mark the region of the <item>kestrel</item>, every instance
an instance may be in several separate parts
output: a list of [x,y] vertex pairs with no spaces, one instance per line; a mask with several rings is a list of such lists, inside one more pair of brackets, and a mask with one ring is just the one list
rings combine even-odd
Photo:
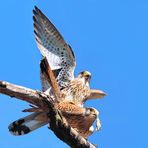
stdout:
[[[71,47],[66,43],[64,39],[59,32],[44,14],[37,7],[33,10],[34,16],[33,15],[34,25],[34,32],[36,41],[42,55],[47,58],[48,62],[50,65],[53,72],[54,73],[64,99],[67,101],[73,102],[77,105],[82,107],[85,101],[90,99],[101,98],[105,96],[104,92],[100,90],[94,90],[90,89],[90,83],[91,73],[87,71],[82,71],[84,72],[79,73],[77,77],[74,77],[74,71],[76,64],[74,53]],[[40,74],[42,86],[42,90],[47,93],[51,94],[51,87],[49,82],[45,76],[42,69],[41,70],[41,74]]]
[[[96,119],[97,118],[99,113],[96,109],[92,108],[83,108],[76,105],[72,103],[68,102],[60,102],[62,103],[57,103],[56,106],[62,113],[62,114],[66,119],[70,126],[76,130],[79,134],[85,138],[92,134],[92,127],[91,127],[93,123]],[[36,112],[35,112],[30,115],[15,121],[9,125],[9,131],[14,135],[23,135],[35,130],[49,123],[51,123],[50,122],[47,117],[47,112],[39,110],[40,111],[36,110]]]

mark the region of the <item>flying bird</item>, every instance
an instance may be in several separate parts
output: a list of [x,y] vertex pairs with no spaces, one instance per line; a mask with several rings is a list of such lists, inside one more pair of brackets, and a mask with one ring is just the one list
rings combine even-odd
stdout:
[[[92,108],[83,108],[76,105],[70,102],[61,102],[56,104],[56,107],[60,110],[62,114],[65,118],[70,126],[76,130],[79,134],[85,138],[86,138],[92,134],[93,132],[92,125],[93,123],[98,117],[99,112],[96,109]],[[10,132],[14,135],[23,135],[35,130],[49,123],[50,124],[49,118],[47,116],[47,112],[44,111],[40,109],[36,109],[36,111],[30,115],[27,116],[23,118],[17,120],[10,124],[9,127],[8,126]],[[100,129],[100,126],[99,127]]]
[[[74,72],[76,65],[76,61],[74,53],[70,45],[66,43],[64,39],[57,29],[55,27],[46,16],[42,13],[40,9],[35,6],[35,7],[33,11],[34,17],[33,15],[34,25],[34,32],[36,41],[42,55],[47,58],[47,60],[56,78],[58,84],[60,88],[64,100],[60,100],[63,101],[69,101],[74,103],[77,105],[82,107],[85,101],[88,100],[92,99],[101,98],[105,96],[106,94],[102,91],[100,90],[90,89],[90,85],[91,73],[87,71],[79,72],[78,76],[74,77]],[[42,86],[42,90],[48,94],[52,93],[51,92],[51,86],[48,79],[47,78],[42,69],[41,70],[40,75]]]

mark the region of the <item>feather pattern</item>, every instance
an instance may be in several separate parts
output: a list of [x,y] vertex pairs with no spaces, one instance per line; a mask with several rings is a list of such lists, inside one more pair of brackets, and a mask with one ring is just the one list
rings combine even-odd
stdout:
[[23,135],[35,130],[42,126],[47,124],[48,122],[47,117],[45,115],[47,114],[44,114],[40,112],[41,113],[33,113],[30,115],[20,119],[11,123],[8,128],[10,132],[14,135]]
[[[57,81],[58,81],[60,87],[65,87],[74,77],[74,71],[76,63],[75,61],[75,57],[71,47],[65,42],[63,38],[59,32],[44,14],[36,7],[35,8],[33,11],[34,15],[33,17],[34,23],[34,32],[36,41],[42,55],[45,56],[50,64],[52,70],[54,70],[61,69],[57,77]],[[44,90],[47,90],[49,85],[42,79],[44,79],[41,72],[41,81],[43,81],[43,86],[45,82]]]
[[[62,112],[62,114],[66,119],[70,126],[74,128],[77,131],[84,137],[86,137],[90,135],[90,131],[89,130],[93,123],[96,119],[98,115],[98,113],[96,109],[92,108],[83,108],[79,107],[73,103],[67,102],[63,102],[55,104],[58,109]],[[23,118],[17,120],[10,124],[8,128],[10,132],[14,135],[22,135],[27,134],[51,122],[49,120],[47,117],[47,113],[40,110],[40,109],[35,111],[38,111],[36,112],[35,112],[30,115]]]

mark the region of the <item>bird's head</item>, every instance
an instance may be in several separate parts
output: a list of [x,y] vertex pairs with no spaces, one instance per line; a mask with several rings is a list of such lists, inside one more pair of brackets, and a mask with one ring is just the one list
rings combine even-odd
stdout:
[[87,71],[83,71],[78,74],[78,78],[84,78],[84,79],[86,83],[89,82],[90,82],[91,77],[91,73]]
[[93,108],[86,108],[86,109],[85,113],[87,117],[93,119],[93,122],[96,121],[96,131],[99,131],[101,128],[101,124],[100,120],[98,116],[99,116],[99,111],[97,109]]

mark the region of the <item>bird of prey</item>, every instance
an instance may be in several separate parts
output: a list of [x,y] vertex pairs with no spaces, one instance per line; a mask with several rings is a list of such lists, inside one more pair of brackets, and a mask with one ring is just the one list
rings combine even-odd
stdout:
[[[62,36],[59,32],[50,21],[41,11],[41,10],[36,7],[35,7],[33,11],[34,15],[33,17],[34,23],[34,32],[36,41],[42,55],[47,58],[47,60],[50,65],[51,69],[55,75],[56,79],[61,90],[62,95],[64,99],[60,101],[69,101],[74,103],[77,105],[82,107],[85,101],[90,99],[101,98],[105,96],[104,92],[100,90],[96,90],[90,89],[90,83],[91,73],[87,71],[80,72],[77,77],[74,77],[74,70],[76,65],[76,61],[73,50],[72,49],[69,44],[67,44]],[[47,78],[44,74],[42,70],[41,69],[41,74],[40,74],[42,86],[42,90],[45,92],[50,94],[51,90],[51,86]]]
[[[71,127],[75,129],[79,134],[85,138],[92,134],[92,127],[91,127],[93,123],[96,119],[97,118],[99,113],[96,109],[92,108],[83,108],[76,105],[70,102],[59,102],[61,103],[57,103],[56,106],[62,113],[62,114],[65,118]],[[23,135],[35,130],[39,128],[44,125],[48,124],[48,123],[50,124],[49,118],[47,116],[47,112],[44,111],[40,109],[36,109],[36,111],[30,115],[15,121],[9,125],[9,131],[14,135]]]

